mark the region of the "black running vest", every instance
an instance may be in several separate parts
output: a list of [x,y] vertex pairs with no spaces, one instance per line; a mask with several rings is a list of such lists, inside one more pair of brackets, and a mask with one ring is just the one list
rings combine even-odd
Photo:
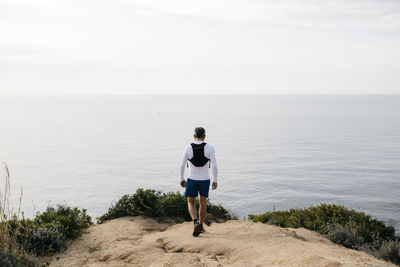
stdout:
[[[189,160],[194,166],[199,167],[203,167],[208,161],[209,163],[209,168],[210,166],[210,159],[204,156],[204,148],[206,144],[204,141],[203,143],[199,144],[191,143],[191,146],[193,150],[193,157],[190,159]],[[188,167],[188,164],[187,165]]]

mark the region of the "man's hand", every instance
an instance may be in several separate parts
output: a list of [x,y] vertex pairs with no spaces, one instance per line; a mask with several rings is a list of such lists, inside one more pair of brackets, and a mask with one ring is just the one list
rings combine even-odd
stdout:
[[218,187],[217,182],[213,182],[212,185],[212,190],[213,190],[217,189],[217,185]]
[[184,189],[186,186],[186,181],[184,180],[183,179],[180,183],[180,184]]

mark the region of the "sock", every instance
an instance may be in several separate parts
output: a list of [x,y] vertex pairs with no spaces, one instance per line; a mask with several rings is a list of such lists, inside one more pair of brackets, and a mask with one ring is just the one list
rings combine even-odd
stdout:
[[198,220],[199,219],[194,219],[193,221],[195,226],[196,225],[199,223]]

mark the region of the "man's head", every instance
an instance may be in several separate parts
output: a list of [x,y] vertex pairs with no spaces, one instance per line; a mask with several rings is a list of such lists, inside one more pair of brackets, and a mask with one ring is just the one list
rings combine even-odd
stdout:
[[194,139],[197,140],[202,141],[204,140],[206,136],[205,129],[202,127],[196,127],[194,130]]

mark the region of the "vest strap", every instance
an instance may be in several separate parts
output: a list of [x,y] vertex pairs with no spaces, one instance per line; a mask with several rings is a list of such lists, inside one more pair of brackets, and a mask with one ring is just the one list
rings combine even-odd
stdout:
[[[193,150],[193,157],[190,159],[189,160],[193,165],[197,167],[201,167],[205,166],[206,163],[209,162],[209,169],[210,167],[210,159],[206,157],[205,158],[204,151],[205,145],[208,144],[204,142],[200,144],[191,143],[191,146]],[[188,168],[188,164],[187,162],[187,166]]]

